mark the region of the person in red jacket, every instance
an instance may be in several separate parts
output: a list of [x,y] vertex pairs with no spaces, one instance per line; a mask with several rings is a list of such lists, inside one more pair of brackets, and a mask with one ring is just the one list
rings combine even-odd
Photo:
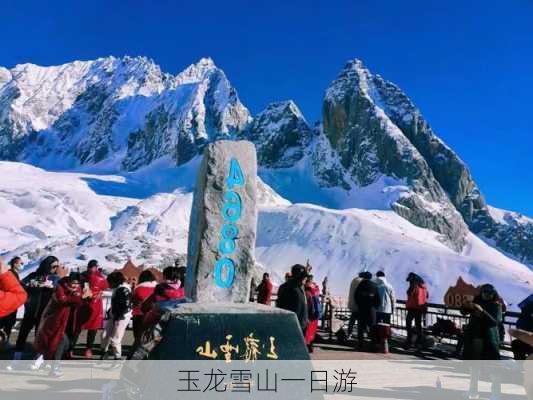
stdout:
[[177,267],[171,266],[173,267],[168,267],[163,270],[163,274],[164,282],[171,286],[172,288],[176,289],[179,294],[179,298],[184,297],[185,294],[184,286],[185,282],[181,280],[184,278],[184,273],[182,272],[183,268]]
[[134,340],[133,348],[135,348],[139,345],[143,331],[143,321],[144,315],[142,309],[143,304],[154,292],[157,282],[153,273],[149,270],[145,270],[139,275],[138,284],[134,289],[132,303],[133,308],[132,311],[132,316]]
[[27,294],[17,278],[0,257],[0,318],[10,315],[26,302]]
[[[428,296],[428,291],[424,281],[421,277],[414,273],[410,273],[405,281],[409,282],[409,287],[407,291],[407,300],[406,304],[407,314],[406,318],[407,338],[406,348],[409,348],[412,344],[413,334],[416,334],[416,341],[418,345],[423,345],[423,331],[422,322],[427,309]],[[413,320],[415,323],[415,330],[413,333]]]
[[308,312],[308,318],[309,322],[305,332],[305,342],[308,347],[309,352],[312,353],[313,351],[313,345],[318,327],[318,323],[320,316],[320,290],[319,286],[315,283],[313,279],[313,275],[309,275],[306,280],[304,288],[307,302]]
[[[34,344],[37,353],[42,354],[45,360],[52,360],[60,361],[69,347],[69,339],[66,333],[68,324],[76,324],[75,317],[75,310],[85,298],[89,298],[91,295],[90,289],[86,288],[82,293],[80,282],[80,273],[72,273],[67,277],[61,278],[50,300],[43,313]],[[51,372],[51,376],[60,376],[59,365],[55,363]]]
[[271,299],[273,288],[273,286],[268,273],[264,273],[262,281],[259,285],[257,289],[258,294],[257,297],[257,302],[261,304],[271,305]]
[[153,293],[141,306],[143,313],[143,330],[141,335],[141,339],[132,349],[128,359],[145,359],[158,340],[155,338],[157,329],[157,325],[165,312],[175,309],[181,304],[186,303],[186,299],[183,293],[183,288],[177,288],[166,282],[157,285]]
[[[9,343],[11,332],[16,322],[17,312],[19,310],[14,310],[13,312],[3,317],[0,317],[0,345],[2,342]],[[22,259],[17,256],[10,260],[9,265],[10,269],[9,270],[16,278],[20,284],[19,272],[23,265]]]
[[97,260],[92,260],[88,262],[87,270],[81,276],[83,286],[90,289],[92,296],[85,299],[81,304],[77,312],[77,321],[78,325],[74,327],[74,331],[71,336],[70,353],[69,351],[70,358],[80,333],[84,330],[87,330],[87,341],[84,356],[87,359],[92,359],[92,350],[98,330],[102,329],[103,321],[103,302],[102,298],[103,292],[109,288],[106,278],[99,270],[99,265]]
[[186,301],[181,288],[176,288],[166,282],[157,285],[152,296],[147,300],[143,306],[144,311],[143,326],[143,332],[151,329],[154,325],[158,323],[161,317],[163,310],[171,308],[178,304],[184,303]]

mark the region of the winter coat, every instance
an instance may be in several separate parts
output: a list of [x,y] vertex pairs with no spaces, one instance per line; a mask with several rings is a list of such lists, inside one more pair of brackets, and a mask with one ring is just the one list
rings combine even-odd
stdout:
[[102,327],[104,317],[103,312],[103,303],[102,296],[104,291],[109,288],[106,278],[99,272],[97,271],[92,273],[87,272],[82,275],[82,283],[89,283],[89,287],[92,293],[92,297],[84,300],[79,308],[78,313],[79,330],[94,330],[101,329]]
[[[180,299],[185,297],[185,290],[183,285],[179,281],[175,283],[166,282],[162,283],[169,285],[171,289],[168,293],[172,298],[173,299]],[[161,297],[167,297],[167,294],[165,294],[165,295]],[[157,285],[156,288],[157,290]]]
[[270,305],[271,303],[271,299],[273,288],[272,282],[268,278],[266,281],[264,280],[260,283],[257,289],[258,294],[257,295],[257,302],[261,304]]
[[278,290],[278,295],[276,305],[277,307],[294,312],[303,331],[304,331],[308,323],[308,310],[306,298],[304,291],[300,284],[300,282],[292,278],[280,286]]
[[145,300],[149,298],[154,292],[157,283],[155,280],[150,282],[144,282],[136,286],[133,295],[133,299],[132,303],[133,307],[132,313],[134,317],[143,314],[141,307]]
[[28,295],[24,311],[24,318],[40,319],[43,312],[53,294],[59,278],[57,275],[42,276],[34,272],[31,273],[22,280],[22,283]]
[[474,299],[474,303],[478,304],[483,308],[484,312],[480,315],[472,314],[464,333],[464,358],[470,360],[496,360],[500,358],[499,348],[500,346],[500,335],[499,328],[503,320],[502,305],[497,301],[484,301],[479,296]]
[[161,302],[171,300],[185,300],[185,295],[184,288],[179,285],[181,284],[172,284],[165,282],[156,285],[153,293],[142,303],[141,308],[141,313],[146,314],[151,311],[154,306],[157,302]]
[[82,298],[81,288],[75,291],[71,291],[64,282],[60,281],[42,315],[34,345],[37,352],[43,354],[45,359],[53,359],[58,346],[67,328],[68,323],[75,314],[75,308],[80,305]]
[[308,320],[310,321],[319,320],[321,311],[320,302],[320,289],[315,285],[311,284],[309,285],[305,285],[305,292],[308,309]]
[[166,283],[157,284],[153,294],[142,304],[142,311],[144,315],[143,322],[143,330],[145,331],[150,329],[159,322],[162,314],[165,310],[169,310],[180,304],[187,302],[184,295],[184,288],[174,285]]
[[352,312],[356,312],[358,311],[356,302],[355,301],[355,292],[358,286],[362,281],[363,279],[359,277],[357,277],[352,280],[349,291],[348,300],[348,307]]
[[20,306],[24,304],[27,299],[27,293],[21,285],[16,276],[12,271],[7,271],[0,275],[0,318],[7,316],[16,311]]
[[414,286],[410,286],[407,292],[406,310],[415,311],[425,311],[427,307],[427,301],[429,297],[428,291],[426,286],[424,282],[414,283]]
[[320,288],[316,284],[312,283],[310,284],[306,284],[304,289],[305,291],[308,308],[308,317],[309,321],[305,331],[304,338],[306,345],[312,344],[315,338],[318,326],[318,321],[321,316],[320,293]]
[[132,294],[130,286],[126,283],[124,283],[113,290],[111,301],[111,307],[109,311],[109,318],[113,318],[113,321],[123,320],[131,316],[131,310]]
[[377,309],[377,312],[389,314],[392,314],[395,307],[395,296],[394,289],[386,279],[385,277],[377,277],[376,280],[378,291],[380,303]]
[[379,292],[376,283],[371,280],[367,279],[363,279],[356,288],[354,297],[358,308],[358,312],[363,313],[368,312],[372,310],[376,311],[380,304]]

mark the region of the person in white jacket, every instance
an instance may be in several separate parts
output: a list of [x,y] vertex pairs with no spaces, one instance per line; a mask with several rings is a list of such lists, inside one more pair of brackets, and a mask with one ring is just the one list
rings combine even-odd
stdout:
[[376,279],[375,281],[378,286],[378,291],[380,298],[380,305],[377,311],[377,323],[383,323],[390,324],[391,316],[394,311],[395,305],[396,300],[394,290],[393,288],[387,280],[383,271],[379,271],[376,275]]

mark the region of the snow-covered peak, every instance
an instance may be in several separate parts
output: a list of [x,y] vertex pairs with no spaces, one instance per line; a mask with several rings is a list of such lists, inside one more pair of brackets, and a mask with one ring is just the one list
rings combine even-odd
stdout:
[[248,138],[253,141],[258,145],[263,145],[265,141],[274,136],[281,136],[288,133],[289,131],[296,130],[302,135],[308,134],[310,129],[303,115],[295,103],[291,100],[271,103],[255,117],[248,131]]
[[385,80],[378,74],[373,74],[358,58],[347,62],[345,66],[333,83],[329,86],[326,92],[325,98],[333,102],[340,101],[345,97],[346,93],[356,90],[368,99],[383,111],[387,116],[405,120],[407,123],[416,117],[420,117],[420,112],[412,102],[398,86],[391,82]]
[[256,116],[243,136],[255,143],[258,153],[258,159],[260,164],[264,166],[275,167],[286,167],[291,166],[302,158],[306,147],[309,143],[312,135],[312,131],[306,121],[303,115],[295,103],[291,100],[270,103],[266,108]]
[[176,81],[180,83],[180,84],[195,83],[203,81],[213,73],[218,72],[224,74],[215,64],[213,60],[209,57],[202,58],[196,63],[190,65],[184,70],[176,76]]
[[298,107],[293,100],[285,100],[287,101],[282,101],[270,103],[264,110],[257,115],[256,119],[260,119],[266,116],[272,119],[279,119],[276,117],[283,116],[293,116],[299,119],[305,120],[305,118]]
[[[379,122],[380,130],[393,140],[398,148],[399,156],[403,159],[413,158],[421,164],[425,164],[423,158],[398,127],[391,119],[388,113],[387,100],[383,98],[383,93],[375,83],[384,81],[380,78],[376,77],[366,68],[361,60],[355,59],[348,62],[338,76],[326,90],[324,101],[326,105],[323,109],[325,113],[326,130],[331,138],[336,139],[337,135],[336,131],[341,131],[345,129],[347,124],[359,125],[364,121],[348,121],[352,117],[344,111],[335,117],[330,113],[340,113],[339,109],[344,109],[347,101],[352,102],[351,112],[356,109],[364,112]],[[366,154],[365,159],[365,164],[375,163],[376,158],[372,155]],[[369,136],[369,140],[375,140],[374,135],[371,130],[367,129],[362,132]],[[391,174],[396,172],[383,170],[382,173]],[[379,175],[373,174],[372,181]],[[380,160],[385,163],[391,160]],[[375,147],[372,152],[378,151]],[[363,168],[368,167],[362,164]]]
[[198,66],[202,66],[206,68],[211,68],[216,67],[214,61],[211,57],[203,57],[195,64]]
[[368,69],[366,69],[362,61],[358,59],[354,59],[347,62],[345,66],[334,81],[330,85],[326,90],[325,99],[332,101],[340,101],[345,96],[347,92],[357,89],[361,90],[366,93],[370,90],[369,82],[372,78],[372,76]]

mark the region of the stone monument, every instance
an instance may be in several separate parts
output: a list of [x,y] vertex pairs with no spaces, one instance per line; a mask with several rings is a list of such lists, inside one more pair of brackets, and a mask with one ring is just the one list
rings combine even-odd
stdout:
[[165,315],[161,341],[150,355],[151,359],[248,361],[265,360],[310,360],[301,329],[294,313],[277,308],[249,302],[249,290],[254,259],[257,218],[256,189],[257,181],[257,168],[255,146],[249,141],[218,141],[206,146],[198,175],[190,220],[186,288],[187,302],[170,311]]
[[254,264],[257,218],[256,189],[257,164],[255,146],[249,141],[218,141],[207,146],[198,174],[190,220],[186,286],[187,297],[196,302],[215,302],[219,301],[237,303],[248,302],[252,268]]

